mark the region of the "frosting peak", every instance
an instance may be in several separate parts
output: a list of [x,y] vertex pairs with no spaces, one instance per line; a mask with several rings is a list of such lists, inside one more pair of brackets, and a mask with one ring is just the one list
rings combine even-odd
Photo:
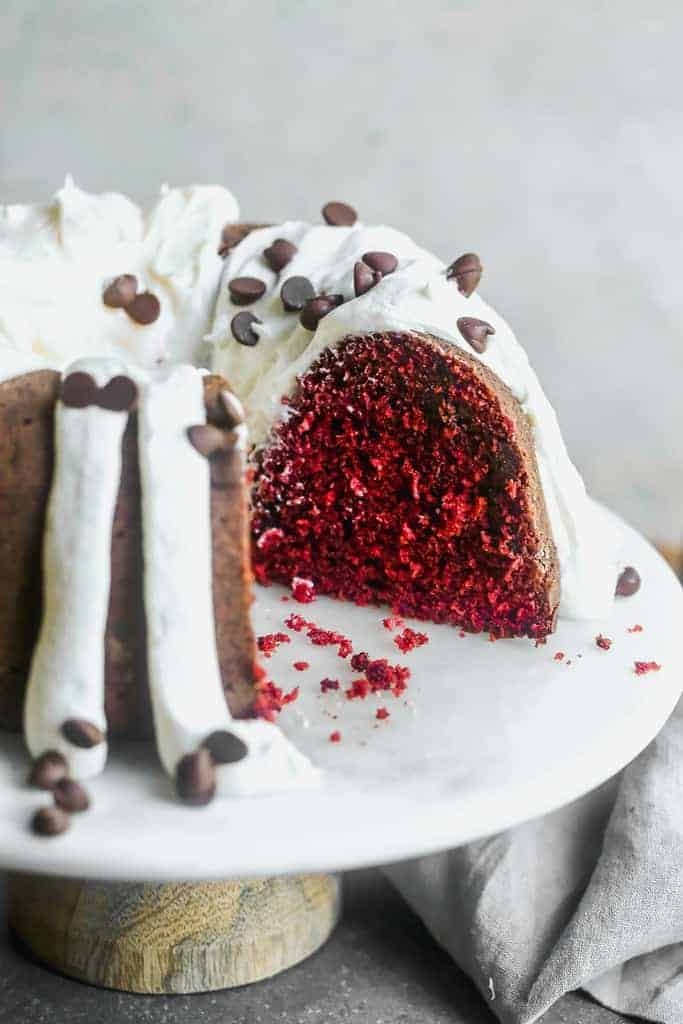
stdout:
[[[126,196],[111,192],[94,195],[81,190],[68,176],[63,187],[45,205],[13,205],[0,207],[0,347],[36,357],[45,365],[60,368],[82,355],[118,355],[145,367],[169,361],[198,361],[212,310],[223,263],[217,253],[222,227],[238,217],[238,205],[230,192],[218,186],[163,187],[155,206],[146,214]],[[107,283],[120,274],[135,274],[140,292],[149,290],[160,300],[161,312],[157,320],[145,325],[134,322],[123,310],[107,308],[101,298]]]

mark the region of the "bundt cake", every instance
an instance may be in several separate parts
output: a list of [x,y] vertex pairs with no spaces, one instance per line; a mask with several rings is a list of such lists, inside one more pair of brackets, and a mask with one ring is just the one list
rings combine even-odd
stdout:
[[[0,728],[23,728],[33,761],[31,782],[54,793],[55,806],[35,815],[35,831],[57,835],[89,800],[79,781],[102,770],[109,738],[156,738],[161,760],[184,801],[203,804],[217,791],[241,795],[318,782],[318,772],[269,719],[254,717],[266,688],[250,625],[251,561],[258,581],[287,583],[361,604],[385,604],[401,614],[501,637],[546,638],[559,615],[590,618],[608,613],[615,591],[614,541],[567,454],[553,410],[511,329],[477,294],[483,267],[471,252],[446,265],[397,230],[361,225],[345,203],[327,203],[323,225],[237,223],[237,204],[223,188],[166,189],[149,216],[119,195],[88,196],[69,180],[48,207],[0,207],[0,600]],[[635,592],[638,574],[619,582],[620,593]]]
[[447,267],[396,230],[360,225],[345,204],[327,204],[324,226],[292,222],[251,231],[228,252],[212,335],[214,370],[228,376],[247,409],[255,472],[253,492],[253,563],[258,580],[288,582],[295,576],[310,579],[318,592],[361,603],[387,603],[398,613],[504,637],[525,636],[541,639],[553,630],[557,612],[572,617],[599,617],[611,608],[615,583],[614,544],[567,454],[554,413],[510,328],[476,293],[483,268],[475,254],[465,254]]

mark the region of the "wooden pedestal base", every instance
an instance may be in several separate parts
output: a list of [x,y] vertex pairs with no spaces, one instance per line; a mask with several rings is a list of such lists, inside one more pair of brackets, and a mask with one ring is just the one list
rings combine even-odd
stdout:
[[340,915],[339,879],[324,874],[250,881],[170,884],[105,883],[17,874],[9,878],[9,917],[11,930],[36,958],[61,973],[98,986],[138,993],[191,993],[235,987],[267,978],[308,957],[328,939]]

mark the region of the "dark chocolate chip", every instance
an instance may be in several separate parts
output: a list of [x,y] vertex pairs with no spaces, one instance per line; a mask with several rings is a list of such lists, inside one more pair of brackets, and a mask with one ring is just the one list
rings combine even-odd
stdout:
[[73,408],[85,408],[96,403],[98,388],[96,382],[90,374],[78,371],[68,375],[63,381],[61,387],[61,400],[65,406]]
[[266,290],[266,284],[262,280],[252,277],[237,277],[228,282],[228,287],[232,303],[236,305],[248,305],[256,301],[262,297]]
[[124,308],[130,304],[136,297],[138,284],[137,279],[133,274],[124,274],[117,277],[105,288],[102,298],[105,305],[112,308]]
[[226,431],[209,424],[200,424],[188,427],[187,432],[191,445],[203,456],[208,458],[220,451],[228,450],[233,447],[236,441],[236,434],[231,431]]
[[280,291],[280,296],[285,310],[289,312],[297,312],[303,309],[307,301],[315,297],[315,290],[312,284],[308,278],[301,276],[294,276],[287,279],[283,284]]
[[459,257],[448,267],[446,275],[448,279],[455,279],[460,292],[468,298],[474,291],[480,282],[483,270],[479,257],[474,253],[466,253]]
[[231,331],[236,341],[243,345],[250,346],[255,346],[259,340],[259,336],[253,329],[252,324],[260,324],[263,322],[251,312],[241,312],[233,317],[231,324]]
[[463,337],[477,353],[483,353],[486,349],[488,341],[488,336],[495,334],[495,329],[488,323],[477,318],[465,317],[457,319],[457,325],[460,332]]
[[308,301],[305,306],[301,314],[300,319],[301,324],[307,329],[311,331],[315,331],[320,320],[338,306],[342,304],[344,300],[342,295],[333,295],[319,296]]
[[382,274],[378,271],[372,269],[363,262],[355,262],[353,274],[355,296],[360,296],[372,289],[382,278]]
[[120,375],[113,378],[98,391],[96,403],[100,408],[112,411],[130,411],[136,403],[138,393],[137,386],[131,379],[124,375]]
[[250,223],[231,223],[225,225],[222,230],[221,241],[218,251],[219,256],[224,257],[246,237],[253,230],[269,226],[264,224]]
[[394,272],[398,265],[398,260],[396,256],[388,252],[378,251],[366,252],[362,257],[362,261],[372,269],[380,272],[383,277]]
[[236,395],[231,392],[226,390],[222,390],[219,397],[226,419],[226,426],[231,429],[236,427],[243,423],[245,418],[244,408]]
[[188,804],[195,806],[201,806],[209,803],[215,794],[216,783],[215,778],[215,767],[210,753],[205,747],[201,747],[195,752],[184,756],[178,763],[176,770],[176,790],[181,800]]
[[64,722],[61,728],[61,732],[65,739],[73,745],[79,748],[88,749],[95,747],[104,741],[105,737],[104,733],[96,726],[92,723],[86,720],[73,718]]
[[32,765],[28,779],[28,784],[35,787],[46,790],[52,790],[58,782],[68,775],[68,767],[65,758],[57,751],[49,750],[38,757]]
[[322,215],[327,224],[333,226],[352,226],[357,220],[357,213],[354,208],[347,204],[337,201],[330,201],[322,209]]
[[67,812],[76,813],[86,811],[90,805],[90,798],[85,788],[75,780],[64,778],[57,783],[53,790],[54,799],[56,806]]
[[212,733],[205,739],[202,745],[209,751],[214,762],[218,764],[226,764],[235,763],[243,759],[248,754],[248,748],[244,741],[233,733],[227,730],[220,730]]
[[34,833],[41,836],[56,836],[67,831],[70,825],[70,819],[68,814],[60,808],[55,806],[50,806],[39,809],[33,816],[31,826]]
[[621,597],[628,597],[633,595],[640,589],[641,583],[641,578],[637,570],[631,566],[626,566],[620,574],[616,585],[615,594]]
[[157,320],[160,314],[161,308],[159,300],[153,293],[146,291],[136,295],[134,299],[125,308],[130,318],[137,323],[141,325],[148,325]]
[[296,245],[286,239],[278,238],[268,247],[264,250],[263,255],[267,263],[275,273],[280,273],[282,269],[290,263],[298,250]]

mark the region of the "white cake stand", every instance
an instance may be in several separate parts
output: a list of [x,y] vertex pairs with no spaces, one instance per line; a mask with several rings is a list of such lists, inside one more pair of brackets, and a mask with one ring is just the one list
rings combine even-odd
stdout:
[[[638,595],[618,601],[608,620],[561,623],[545,647],[522,640],[490,642],[483,636],[460,636],[455,628],[409,623],[429,635],[429,644],[402,656],[381,621],[387,610],[358,608],[322,598],[305,607],[289,599],[282,588],[259,589],[254,613],[258,633],[290,632],[292,642],[281,646],[268,663],[271,676],[284,689],[299,685],[299,699],[284,709],[279,721],[288,735],[325,773],[321,789],[239,801],[219,801],[198,811],[176,804],[149,745],[131,745],[115,754],[104,775],[90,784],[94,807],[62,838],[47,840],[34,837],[26,827],[32,810],[46,799],[23,786],[27,765],[19,739],[0,735],[0,866],[33,878],[20,892],[19,905],[35,887],[35,876],[156,884],[157,898],[169,882],[265,878],[325,872],[393,861],[466,843],[554,809],[582,795],[619,771],[651,741],[673,710],[683,688],[683,590],[668,566],[641,536],[611,517],[624,534],[623,563],[637,565],[644,583]],[[287,631],[283,621],[292,611],[351,638],[355,649],[411,667],[412,679],[402,699],[383,694],[349,702],[341,692],[322,695],[318,683],[324,677],[338,678],[343,689],[356,674],[332,647],[313,647],[303,634]],[[335,921],[337,894],[331,883],[317,894],[326,907],[325,925],[313,941],[322,941]],[[80,972],[60,964],[60,969],[117,987],[135,987],[81,968]],[[15,926],[35,950],[35,937],[27,923],[14,917]],[[634,662],[658,662],[662,669],[639,677]],[[598,632],[613,640],[608,652],[596,646]],[[311,894],[303,895],[298,878],[300,905],[311,906]],[[375,719],[379,706],[391,712],[387,720]],[[310,663],[304,672],[291,667],[297,660]],[[331,732],[340,731],[341,742],[329,742]],[[206,885],[180,887],[207,891]]]

